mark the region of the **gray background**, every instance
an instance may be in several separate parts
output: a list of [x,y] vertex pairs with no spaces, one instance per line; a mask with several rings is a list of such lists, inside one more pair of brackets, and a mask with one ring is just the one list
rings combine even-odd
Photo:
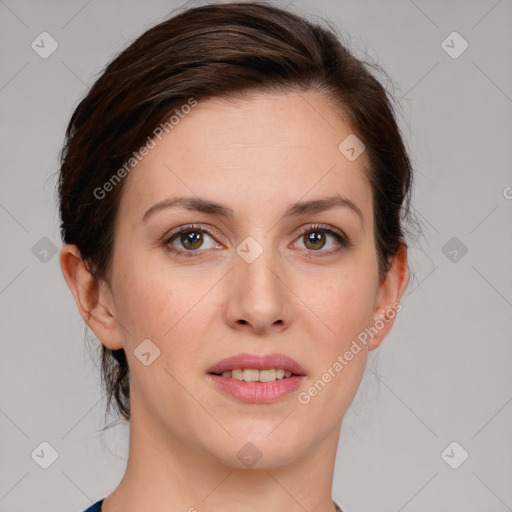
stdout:
[[[294,1],[290,8],[331,20],[347,34],[357,55],[367,54],[385,68],[393,80],[402,111],[400,121],[416,170],[414,206],[424,234],[409,251],[414,278],[407,289],[395,327],[369,365],[362,386],[343,424],[332,495],[346,512],[427,511],[501,512],[512,509],[512,399],[511,342],[512,320],[512,157],[511,146],[512,124],[512,4],[511,0],[453,1]],[[138,35],[183,4],[164,0],[125,1],[28,1],[0,0],[1,67],[0,76],[1,131],[0,246],[0,299],[2,347],[0,362],[0,511],[79,511],[112,492],[124,472],[128,429],[121,425],[101,434],[104,406],[97,367],[86,349],[83,324],[51,248],[61,247],[54,190],[58,156],[67,122],[78,101],[108,61]],[[58,459],[47,469],[42,469],[30,455],[45,440],[58,452]],[[60,46],[45,60],[30,47],[43,30],[49,32]],[[455,30],[470,44],[458,58],[452,58],[441,44]],[[461,41],[447,39],[452,52],[461,50]],[[459,444],[443,458],[441,454],[453,440]],[[464,450],[470,455],[456,470],[449,466],[459,464]]]

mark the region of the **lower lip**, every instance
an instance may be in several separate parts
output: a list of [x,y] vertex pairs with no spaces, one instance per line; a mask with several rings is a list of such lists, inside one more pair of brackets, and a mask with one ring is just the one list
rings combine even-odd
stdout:
[[247,382],[235,379],[224,377],[220,375],[208,374],[218,388],[225,393],[230,395],[242,401],[252,403],[267,403],[276,401],[293,392],[299,388],[305,376],[293,376],[266,383],[256,382]]

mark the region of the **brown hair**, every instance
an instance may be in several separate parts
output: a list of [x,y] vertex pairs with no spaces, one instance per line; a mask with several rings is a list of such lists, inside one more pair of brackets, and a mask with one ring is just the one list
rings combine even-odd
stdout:
[[[65,143],[60,156],[59,194],[62,238],[65,243],[76,244],[84,261],[96,279],[109,282],[116,217],[122,193],[124,180],[119,181],[100,199],[97,193],[153,135],[155,128],[167,120],[172,113],[193,98],[197,101],[213,97],[227,97],[258,89],[267,91],[314,90],[322,92],[339,106],[357,137],[365,144],[369,163],[368,178],[372,188],[375,223],[375,241],[381,278],[389,271],[389,259],[397,254],[404,241],[403,221],[410,215],[409,205],[412,174],[410,161],[396,122],[391,97],[366,67],[371,66],[352,55],[332,28],[327,28],[284,10],[260,1],[209,5],[188,9],[149,29],[111,62],[75,110],[67,127]],[[118,413],[128,420],[130,416],[128,367],[124,349],[111,350],[101,344],[102,382],[107,392],[107,411],[114,401]]]

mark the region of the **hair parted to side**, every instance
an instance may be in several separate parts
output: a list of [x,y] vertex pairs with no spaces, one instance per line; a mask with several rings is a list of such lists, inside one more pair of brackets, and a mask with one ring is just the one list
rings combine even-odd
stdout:
[[[185,10],[146,31],[109,64],[73,113],[66,131],[66,140],[61,152],[58,191],[63,242],[76,245],[95,279],[110,282],[115,223],[125,180],[119,180],[100,200],[97,193],[154,134],[154,130],[192,98],[199,102],[208,98],[238,96],[255,90],[274,92],[315,90],[323,93],[337,105],[359,139],[365,144],[369,165],[367,176],[372,187],[375,230],[374,236],[381,279],[388,272],[390,259],[405,245],[404,224],[411,214],[409,205],[412,181],[411,163],[397,124],[391,97],[368,69],[369,65],[352,55],[332,29],[309,21],[300,16],[263,2],[213,4]],[[107,397],[107,411],[112,408],[124,419],[129,420],[129,372],[124,350],[111,350],[101,344],[101,363],[102,381]]]

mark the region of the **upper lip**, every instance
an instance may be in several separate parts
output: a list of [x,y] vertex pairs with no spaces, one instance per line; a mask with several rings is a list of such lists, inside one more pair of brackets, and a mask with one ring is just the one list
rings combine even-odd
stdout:
[[225,371],[237,369],[256,369],[261,370],[274,368],[287,370],[296,375],[306,375],[306,369],[296,361],[283,354],[274,353],[266,355],[260,355],[245,353],[241,353],[217,362],[207,370],[207,373],[215,373],[219,374]]

